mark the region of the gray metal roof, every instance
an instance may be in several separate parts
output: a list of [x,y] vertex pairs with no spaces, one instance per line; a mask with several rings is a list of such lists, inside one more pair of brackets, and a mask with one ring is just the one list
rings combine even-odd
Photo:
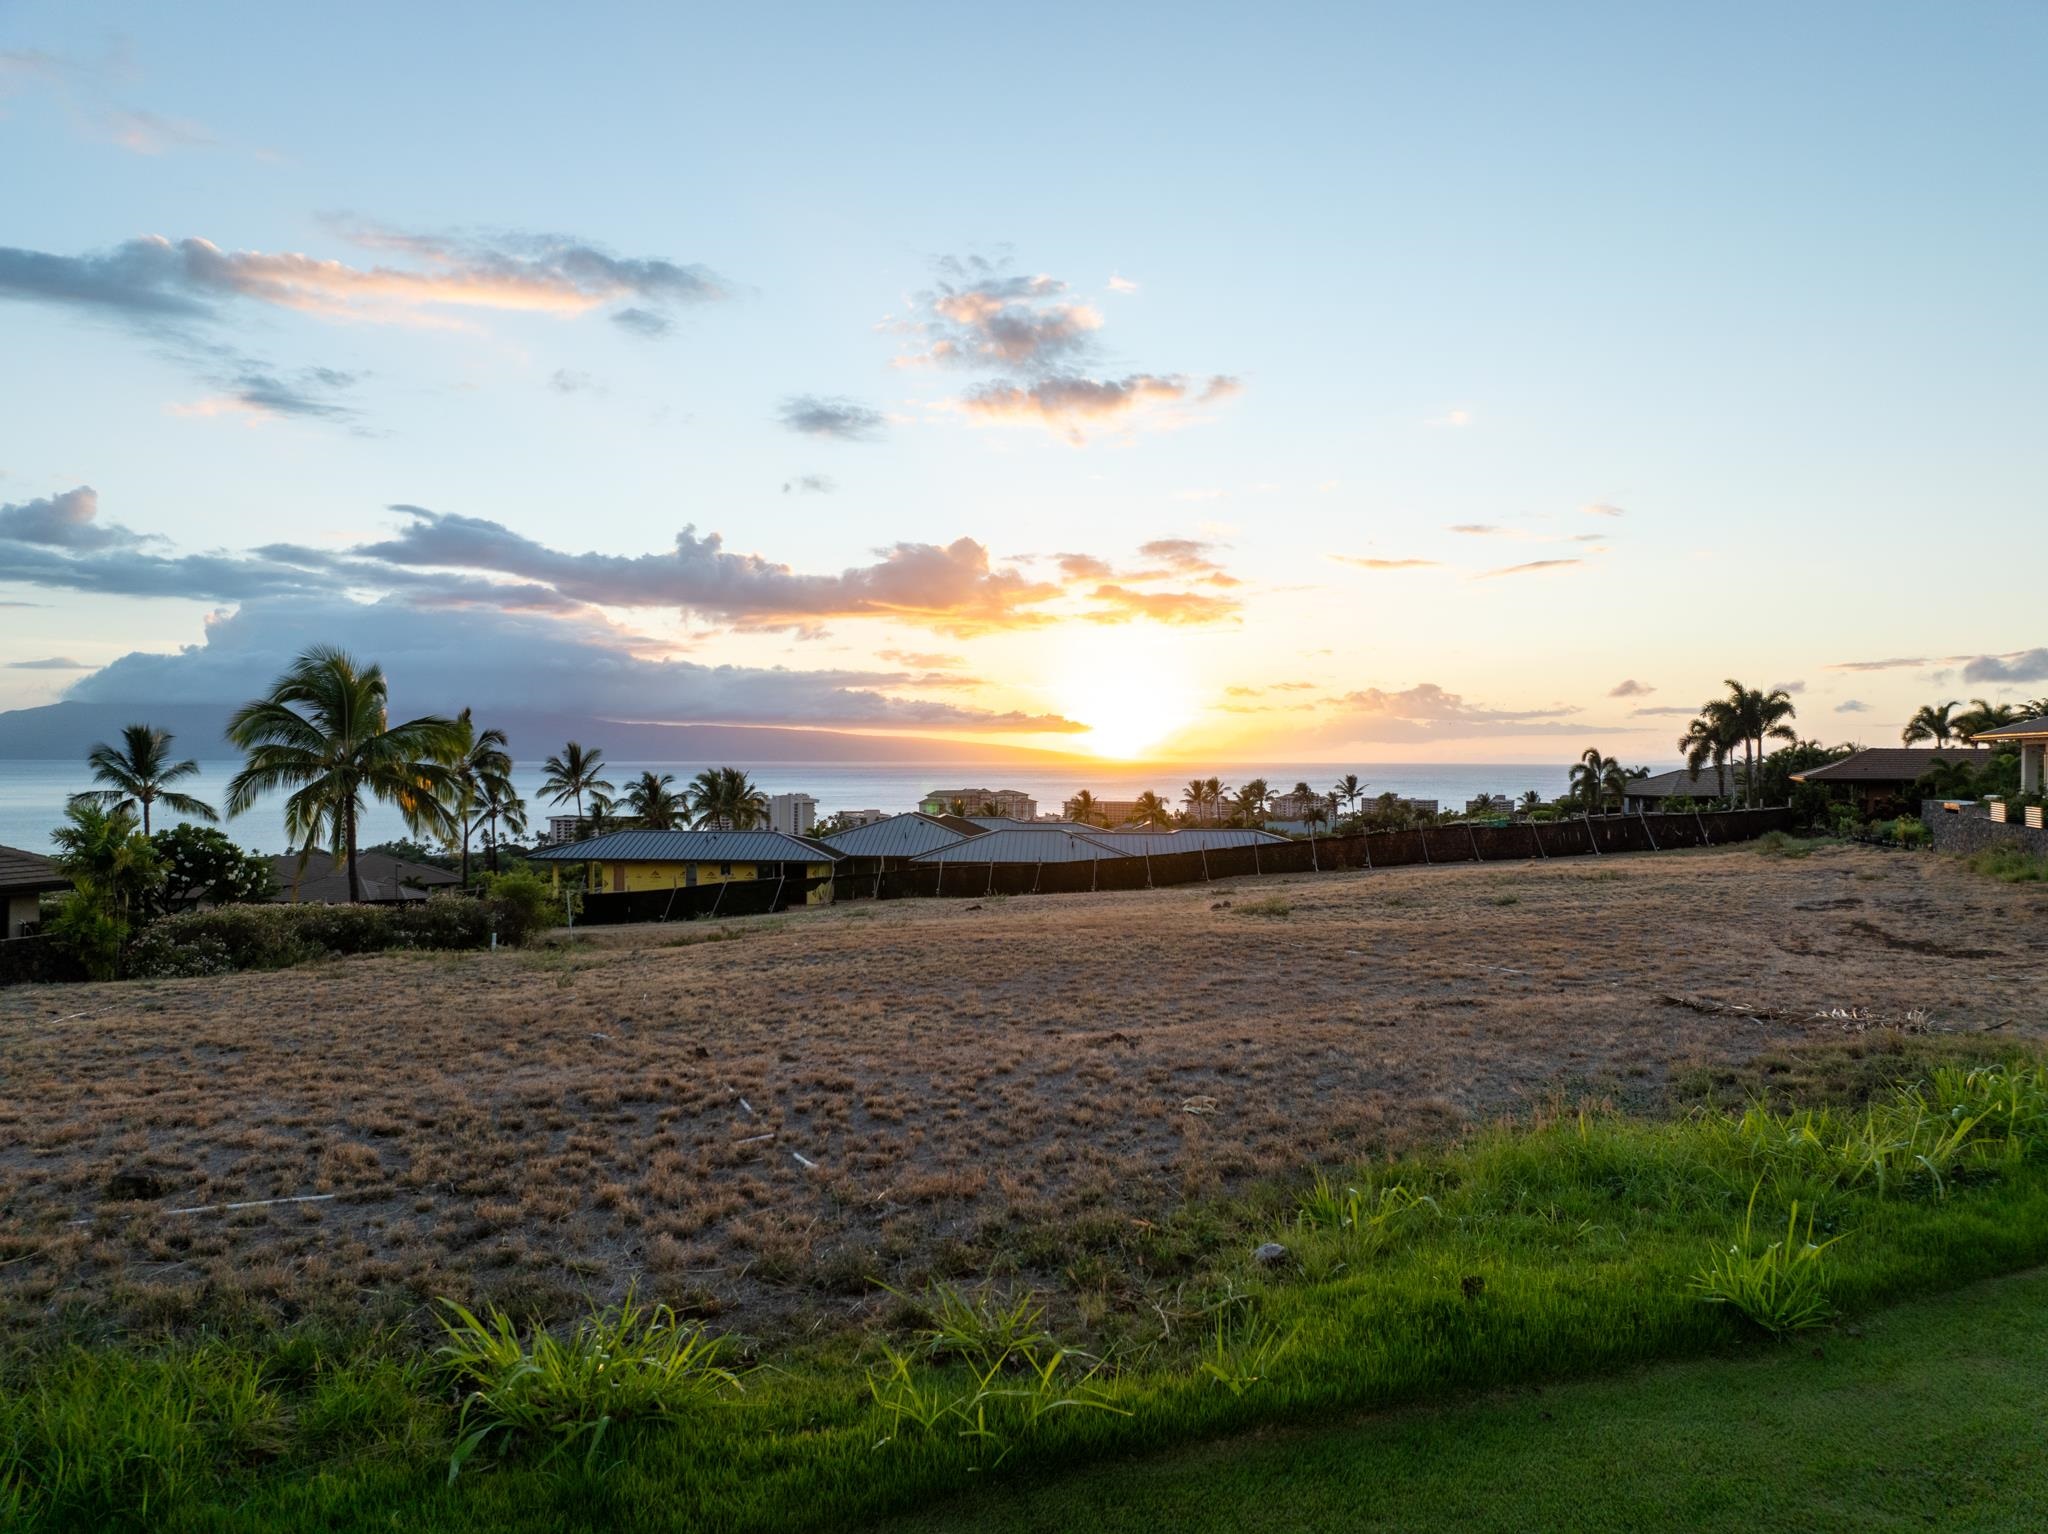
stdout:
[[836,847],[824,842],[766,831],[673,830],[632,830],[615,832],[576,843],[546,848],[529,855],[531,861],[589,862],[830,862],[846,855]]
[[1287,844],[1288,838],[1265,831],[1249,828],[1207,828],[1189,827],[1166,833],[1125,831],[1114,833],[1094,833],[1118,849],[1137,855],[1161,855],[1255,845]]
[[2048,732],[2048,716],[2023,719],[1994,729],[1981,732],[1971,738],[1975,740],[1993,740],[2003,737],[2037,737]]
[[[1043,827],[1078,826],[1077,822],[1063,821],[1024,821],[1001,816],[986,816],[974,815],[966,818],[979,828],[992,831]],[[961,817],[946,817],[955,820]]]
[[920,863],[1014,863],[1025,864],[1086,861],[1130,856],[1129,850],[1111,841],[1084,836],[1065,826],[1047,826],[1038,828],[998,830],[923,854],[915,860]]
[[822,839],[843,854],[852,857],[911,857],[966,840],[969,834],[946,824],[938,818],[917,812],[911,812],[833,833]]

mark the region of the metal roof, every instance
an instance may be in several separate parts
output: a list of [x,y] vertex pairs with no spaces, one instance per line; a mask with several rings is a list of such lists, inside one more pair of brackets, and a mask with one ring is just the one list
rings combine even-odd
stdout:
[[768,831],[674,830],[631,830],[610,833],[580,842],[545,849],[529,855],[530,861],[591,862],[830,862],[846,855],[835,846],[824,842]]
[[[994,831],[1016,829],[1039,828],[1043,827],[1056,829],[1062,826],[1072,826],[1078,828],[1079,823],[1068,821],[1024,821],[1002,816],[975,816],[964,817],[981,829]],[[955,821],[961,817],[949,817]]]
[[1086,861],[1130,856],[1128,849],[1109,841],[1084,836],[1065,826],[1047,826],[1033,829],[1017,828],[995,831],[920,855],[916,861],[922,864],[946,862],[973,863],[1012,863],[1025,864]]
[[2028,738],[2048,735],[2048,715],[2020,720],[1994,729],[1980,732],[1971,738],[1976,741],[1993,740],[2001,738]]
[[[918,812],[911,812],[833,833],[822,839],[843,854],[852,857],[911,857],[965,840],[970,833],[945,824],[941,819]],[[971,834],[981,835],[978,827]]]
[[1156,856],[1184,852],[1209,851],[1252,845],[1288,844],[1289,838],[1250,828],[1184,828],[1170,833],[1151,833],[1127,831],[1103,835],[1103,839],[1116,848],[1132,854]]

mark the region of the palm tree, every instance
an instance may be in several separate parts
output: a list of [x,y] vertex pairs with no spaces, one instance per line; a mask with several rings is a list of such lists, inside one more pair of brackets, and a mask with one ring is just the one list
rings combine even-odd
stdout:
[[1102,823],[1102,816],[1093,793],[1085,788],[1064,802],[1063,810],[1069,820],[1085,825],[1098,825]]
[[95,781],[108,786],[73,794],[70,804],[92,803],[107,809],[139,809],[142,835],[150,835],[152,804],[159,801],[178,815],[211,822],[218,818],[213,808],[201,800],[169,789],[170,785],[200,772],[196,760],[170,761],[171,733],[143,724],[134,724],[124,727],[120,747],[97,742],[86,757]]
[[499,871],[499,824],[502,819],[505,832],[513,837],[523,835],[528,827],[525,801],[513,789],[508,779],[487,789],[484,805],[487,824],[486,841],[490,871],[495,874]]
[[1796,710],[1788,693],[1782,688],[1764,692],[1746,687],[1734,678],[1724,680],[1729,692],[1720,702],[1743,747],[1745,760],[1745,802],[1754,806],[1758,792],[1757,767],[1764,753],[1763,742],[1768,737],[1790,742],[1796,740],[1796,733],[1785,721],[1795,716]]
[[1142,826],[1171,828],[1172,822],[1171,806],[1157,793],[1149,790],[1141,793],[1135,802],[1135,810],[1131,823]]
[[698,828],[753,829],[767,819],[767,796],[740,770],[728,766],[700,772],[683,796],[685,810],[694,816],[693,824]]
[[1207,784],[1202,778],[1189,781],[1182,793],[1182,802],[1186,806],[1185,815],[1186,819],[1197,822],[1205,820],[1208,801]]
[[1222,818],[1222,808],[1224,799],[1230,788],[1217,777],[1211,776],[1202,781],[1207,804],[1207,812],[1209,823],[1218,823]]
[[1633,769],[1625,767],[1619,758],[1608,758],[1604,766],[1601,778],[1601,785],[1604,793],[1613,800],[1616,810],[1620,811],[1624,806],[1629,784],[1635,780],[1648,777],[1648,768],[1638,767]]
[[269,695],[241,706],[227,723],[227,738],[245,753],[245,765],[228,784],[227,813],[242,814],[265,792],[291,787],[284,809],[287,838],[301,846],[300,866],[323,841],[347,867],[350,901],[361,900],[356,835],[365,793],[396,806],[413,833],[445,836],[454,824],[446,806],[456,786],[447,761],[460,743],[458,725],[444,716],[424,716],[393,726],[388,719],[388,686],[380,666],[362,666],[338,647],[317,646],[304,652],[273,685]]
[[657,774],[651,771],[645,771],[627,788],[622,801],[647,829],[665,830],[673,828],[676,819],[687,811],[686,798],[671,787],[675,781],[674,774]]
[[1609,760],[1596,748],[1588,748],[1571,768],[1569,781],[1572,791],[1587,808],[1588,814],[1601,811]]
[[612,825],[616,817],[616,806],[609,794],[593,787],[588,812],[583,825],[591,837],[603,835]]
[[[517,798],[509,779],[513,765],[504,731],[494,728],[478,731],[467,707],[456,717],[454,736],[447,762],[454,779],[449,807],[460,839],[460,885],[469,886],[470,837],[486,819],[495,819],[494,807],[506,798]],[[492,869],[496,870],[494,839]]]
[[1264,821],[1267,802],[1271,797],[1270,786],[1264,778],[1255,778],[1250,780],[1238,790],[1235,801],[1237,817],[1248,825],[1256,825]]
[[1519,802],[1519,808],[1526,814],[1542,807],[1544,801],[1538,791],[1531,789],[1525,791]]
[[606,768],[602,749],[587,750],[572,739],[566,743],[561,753],[547,758],[543,765],[547,775],[539,790],[556,806],[573,798],[578,822],[583,821],[584,809],[583,795],[587,792],[610,792],[615,785],[600,775]]
[[1726,708],[1719,701],[1707,705],[1689,725],[1686,733],[1676,743],[1684,757],[1688,771],[1696,779],[1702,767],[1711,759],[1716,771],[1720,799],[1728,798],[1727,764],[1736,739]]
[[1922,740],[1932,740],[1938,748],[1945,745],[1956,735],[1955,722],[1951,717],[1959,702],[1952,700],[1938,705],[1923,705],[1911,717],[1901,732],[1901,743],[1908,746]]
[[66,811],[67,823],[51,833],[58,867],[74,880],[78,897],[105,901],[105,908],[125,920],[163,878],[157,849],[140,831],[133,806],[120,803],[105,807],[86,796],[74,796]]
[[1337,781],[1331,792],[1331,798],[1340,800],[1355,811],[1356,806],[1363,797],[1368,784],[1360,780],[1355,773],[1348,773]]
[[1978,736],[2016,721],[2021,715],[2013,705],[2007,704],[1994,705],[1981,698],[1974,698],[1972,707],[1953,721],[1954,732],[1975,747]]

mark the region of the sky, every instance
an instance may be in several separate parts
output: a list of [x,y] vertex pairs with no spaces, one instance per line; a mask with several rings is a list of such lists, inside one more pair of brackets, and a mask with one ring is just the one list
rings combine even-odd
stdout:
[[2048,693],[2048,628],[2038,616],[2048,449],[2046,6],[1035,6],[1028,14],[916,6],[482,8],[0,5],[0,705],[242,701],[312,642],[383,661],[404,709],[582,708],[607,717],[902,731],[1158,760],[1533,761],[1601,750],[1661,765],[1691,713],[1729,677],[1793,692],[1802,735],[1885,744],[1920,703]]

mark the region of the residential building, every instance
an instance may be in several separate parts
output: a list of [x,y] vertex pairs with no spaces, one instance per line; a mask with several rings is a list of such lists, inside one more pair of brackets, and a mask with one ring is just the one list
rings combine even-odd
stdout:
[[1132,856],[1134,851],[1118,844],[1121,839],[1070,826],[1017,826],[938,847],[913,859],[913,866],[940,863],[1042,863],[1079,862]]
[[1096,799],[1092,802],[1091,822],[1098,827],[1104,828],[1115,827],[1129,822],[1136,817],[1138,810],[1137,800]]
[[805,836],[809,834],[815,825],[817,800],[807,793],[794,792],[772,795],[768,800],[769,830],[786,835]]
[[[356,864],[362,904],[396,905],[424,901],[434,893],[459,886],[461,878],[456,872],[378,852],[359,852]],[[276,889],[268,902],[286,904],[347,904],[350,898],[347,863],[325,852],[315,851],[302,866],[296,854],[282,854],[271,858]]]
[[930,791],[920,800],[918,808],[923,813],[937,815],[949,814],[956,803],[964,807],[964,814],[978,816],[985,814],[985,807],[992,807],[995,814],[1008,819],[1030,821],[1038,815],[1037,799],[1022,791],[1010,789],[964,788],[941,788]]
[[1681,798],[1703,801],[1731,798],[1740,792],[1740,771],[1732,764],[1721,771],[1709,765],[1696,773],[1684,768],[1629,781],[1625,790],[1622,806],[1624,813],[1636,814],[1663,810],[1667,801]]
[[877,823],[892,818],[892,813],[878,808],[866,809],[844,810],[836,813],[842,829]]
[[70,889],[72,881],[47,857],[23,850],[0,846],[0,939],[22,937],[38,926],[40,895]]
[[[1938,761],[1984,762],[1987,754],[1964,748],[1879,747],[1863,749],[1835,761],[1791,775],[1793,782],[1817,784],[1839,791],[1866,813],[1890,800],[1908,806],[1915,798],[1915,786],[1922,775]],[[1990,740],[2002,732],[1990,732],[1983,739]]]
[[2044,793],[2044,781],[2048,781],[2048,716],[2019,721],[1973,736],[1975,742],[1997,748],[2017,747],[2020,755],[2020,792],[2025,795]]
[[550,815],[548,822],[546,837],[547,843],[566,843],[581,839],[585,832],[586,818],[572,815]]
[[1285,821],[1306,821],[1318,818],[1325,820],[1331,818],[1331,804],[1328,794],[1313,792],[1305,794],[1288,792],[1273,795],[1268,801],[1266,813],[1269,819]]
[[843,855],[827,842],[769,831],[685,830],[638,830],[616,832],[581,842],[539,850],[528,861],[550,864],[558,888],[562,865],[588,864],[595,874],[590,887],[593,893],[626,893],[691,888],[735,881],[780,880],[827,880],[804,896],[808,905],[831,901],[830,873]]
[[1464,812],[1467,816],[1510,816],[1513,812],[1513,801],[1506,795],[1488,795],[1482,794],[1467,800]]
[[920,812],[910,812],[830,833],[820,840],[850,859],[900,859],[913,857],[981,835],[981,828],[953,817],[930,816]]

